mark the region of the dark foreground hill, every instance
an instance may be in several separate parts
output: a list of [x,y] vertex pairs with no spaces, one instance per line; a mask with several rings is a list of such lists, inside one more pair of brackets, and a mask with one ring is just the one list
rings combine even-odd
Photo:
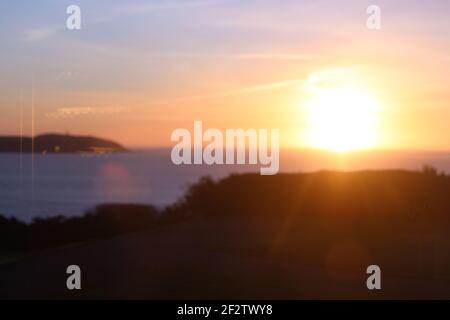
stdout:
[[84,136],[78,136],[54,134],[37,135],[34,140],[30,137],[0,137],[0,152],[23,152],[28,153],[32,152],[34,146],[34,152],[41,153],[75,153],[84,152],[88,153],[103,152],[123,152],[127,150],[124,147],[115,142],[94,137]]
[[[424,172],[384,171],[343,173],[337,172],[322,172],[311,174],[283,174],[269,177],[249,174],[232,176],[218,182],[205,178],[192,187],[181,201],[159,212],[152,207],[132,206],[103,206],[84,218],[36,221],[34,226],[20,224],[34,246],[49,247],[65,235],[67,244],[71,236],[78,235],[77,244],[33,253],[0,264],[0,297],[15,298],[312,298],[450,298],[450,177],[428,170]],[[65,286],[65,267],[77,263],[83,271],[83,291],[69,292]],[[382,290],[369,291],[366,287],[367,267],[373,264],[380,265],[382,276]],[[14,241],[13,233],[8,241],[0,239],[0,243]],[[95,241],[80,241],[101,237]]]

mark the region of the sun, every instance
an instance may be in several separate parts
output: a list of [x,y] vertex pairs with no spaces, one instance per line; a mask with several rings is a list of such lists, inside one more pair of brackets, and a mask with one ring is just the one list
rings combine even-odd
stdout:
[[[372,148],[376,146],[378,142],[378,112],[380,105],[375,95],[361,85],[348,80],[348,75],[344,72],[344,79],[337,78],[330,82],[330,77],[317,77],[310,82],[310,97],[305,101],[307,122],[306,142],[310,147],[335,151],[340,152],[344,152]],[[337,75],[333,73],[333,78]],[[321,81],[322,85],[318,85]]]

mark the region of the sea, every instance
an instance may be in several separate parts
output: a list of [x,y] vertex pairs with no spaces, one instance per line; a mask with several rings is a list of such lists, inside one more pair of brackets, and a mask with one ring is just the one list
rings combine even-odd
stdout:
[[[176,165],[172,163],[170,156],[171,149],[153,149],[149,150],[137,150],[126,153],[95,155],[83,154],[0,154],[0,215],[17,218],[28,222],[37,217],[47,217],[59,215],[69,216],[82,215],[99,204],[108,203],[126,203],[149,204],[161,207],[171,204],[181,199],[188,188],[202,177],[207,176],[219,180],[231,174],[260,173],[260,165]],[[379,151],[339,154],[330,152],[282,150],[279,159],[280,173],[304,172],[313,172],[323,170],[341,170],[346,171],[392,169],[421,170],[424,165],[433,166],[439,172],[450,174],[450,152]]]

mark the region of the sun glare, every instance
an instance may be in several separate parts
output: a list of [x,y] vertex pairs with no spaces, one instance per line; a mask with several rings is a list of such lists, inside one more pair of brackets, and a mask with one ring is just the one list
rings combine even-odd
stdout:
[[318,79],[326,81],[326,85],[316,86],[306,102],[307,129],[307,141],[308,145],[314,148],[324,149],[342,152],[373,148],[378,143],[378,132],[377,128],[379,103],[374,95],[368,90],[357,84],[346,81],[342,83],[329,82],[330,79]]

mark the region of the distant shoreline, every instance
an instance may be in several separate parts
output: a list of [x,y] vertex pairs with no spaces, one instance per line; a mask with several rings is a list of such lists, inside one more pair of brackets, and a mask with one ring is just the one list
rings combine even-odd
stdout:
[[77,136],[57,134],[44,134],[33,137],[5,136],[0,136],[0,153],[39,153],[44,154],[49,153],[56,154],[61,153],[65,154],[80,153],[98,154],[99,153],[108,153],[127,152],[128,150],[118,143],[113,141],[91,136]]

